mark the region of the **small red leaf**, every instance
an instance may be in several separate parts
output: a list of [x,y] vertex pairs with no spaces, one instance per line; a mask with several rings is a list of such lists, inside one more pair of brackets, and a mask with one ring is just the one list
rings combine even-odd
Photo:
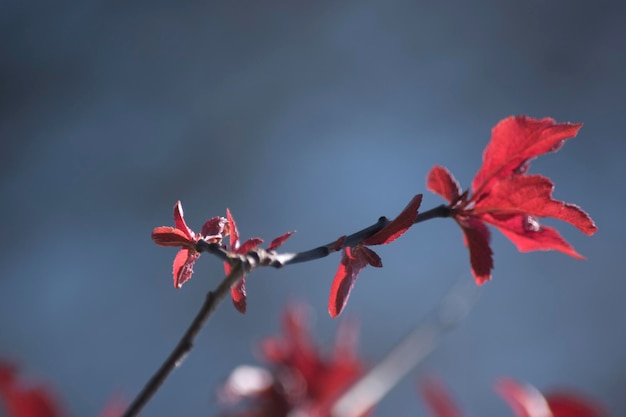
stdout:
[[251,238],[247,240],[234,252],[241,254],[245,254],[249,251],[255,249],[261,244],[264,242],[261,238]]
[[461,188],[458,182],[450,172],[445,167],[439,166],[434,166],[427,175],[427,189],[441,196],[448,201],[448,203],[452,204],[458,200],[461,194]]
[[580,207],[552,199],[552,193],[554,186],[549,179],[539,175],[517,176],[503,180],[495,184],[488,195],[476,203],[474,213],[514,213],[531,215],[539,217],[552,217],[570,223],[589,236],[598,230],[591,218]]
[[479,220],[469,217],[462,220],[457,220],[464,233],[464,241],[469,250],[470,256],[470,262],[473,275],[477,284],[480,285],[491,279],[491,271],[493,268],[493,253],[490,247],[490,232],[486,225]]
[[352,253],[352,248],[346,247],[344,249],[339,267],[332,284],[330,293],[328,306],[330,316],[334,318],[338,316],[345,306],[349,297],[352,288],[360,271],[367,265],[367,261],[362,256],[358,256],[358,252],[355,254]]
[[422,194],[418,194],[412,198],[412,199],[402,212],[391,222],[369,238],[363,240],[363,245],[374,245],[387,244],[397,239],[409,229],[415,222],[422,199]]
[[233,303],[235,307],[240,313],[245,314],[247,305],[246,298],[245,279],[243,276],[236,284],[231,287],[231,295]]
[[160,246],[171,247],[178,247],[182,246],[191,247],[195,246],[195,243],[182,231],[178,229],[171,227],[165,226],[154,228],[152,235],[152,239],[156,244]]
[[589,400],[576,395],[565,393],[553,393],[545,395],[553,417],[602,417],[607,415],[604,409],[600,406]]
[[239,233],[235,222],[233,218],[229,209],[226,209],[227,219],[229,224],[230,238],[230,242],[231,250],[236,251],[239,247]]
[[194,233],[187,225],[184,219],[184,215],[181,202],[178,200],[174,207],[174,213],[175,227],[183,232],[190,240],[194,240]]
[[346,239],[346,235],[342,236],[336,240],[330,249],[331,250],[334,252],[338,251],[342,249],[345,241]]
[[184,283],[190,279],[193,273],[193,265],[200,255],[198,252],[183,247],[177,254],[173,263],[173,270],[174,286],[177,288],[181,288]]
[[0,399],[7,417],[62,417],[64,414],[50,389],[42,385],[34,385],[23,382],[19,376],[15,367],[11,364],[0,361]]
[[583,256],[576,252],[574,248],[560,235],[556,229],[544,225],[540,225],[538,221],[531,216],[521,215],[507,216],[499,218],[485,214],[482,218],[487,222],[498,228],[521,252],[525,252],[543,250],[556,250],[578,259],[585,260]]
[[419,390],[427,405],[430,410],[433,417],[462,417],[462,415],[455,404],[442,382],[437,378],[431,376],[419,383]]
[[537,389],[529,385],[522,385],[511,379],[506,378],[496,384],[496,390],[508,404],[517,417],[558,417],[553,415],[545,398]]
[[290,237],[296,232],[294,231],[290,231],[272,240],[270,244],[269,245],[268,250],[274,250],[279,247]]
[[529,160],[540,155],[558,150],[564,141],[576,135],[582,124],[556,123],[552,118],[535,119],[524,116],[508,117],[501,121],[493,128],[491,140],[483,154],[483,164],[476,175],[472,184],[472,188],[475,194],[481,194],[491,189],[493,183],[515,174],[524,173],[528,167]]
[[201,232],[202,238],[206,241],[210,243],[219,243],[224,236],[225,230],[228,220],[220,216],[215,216],[207,221],[202,227]]
[[378,254],[372,250],[364,246],[360,245],[352,249],[360,251],[359,256],[361,256],[366,260],[368,264],[374,267],[380,268],[383,266],[382,261]]

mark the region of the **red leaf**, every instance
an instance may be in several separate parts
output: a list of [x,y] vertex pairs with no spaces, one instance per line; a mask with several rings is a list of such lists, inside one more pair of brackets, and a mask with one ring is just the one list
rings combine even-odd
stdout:
[[505,179],[495,184],[488,195],[476,203],[474,210],[474,214],[487,213],[499,213],[526,214],[541,217],[552,217],[570,223],[587,235],[593,234],[597,229],[590,216],[577,206],[552,199],[552,193],[554,186],[549,179],[539,175],[517,176]]
[[332,248],[329,249],[334,252],[342,249],[347,236],[344,235],[339,238],[332,244]]
[[378,254],[372,250],[364,246],[359,245],[353,248],[354,251],[359,251],[359,256],[361,256],[365,259],[368,264],[374,267],[380,268],[383,266],[382,261]]
[[548,404],[543,395],[536,389],[529,385],[522,385],[511,379],[506,378],[496,384],[496,390],[509,405],[517,417],[557,417],[552,415]]
[[445,167],[439,166],[434,166],[427,175],[427,189],[430,191],[438,194],[448,201],[450,204],[454,204],[459,198],[461,194],[461,188],[458,182],[450,172]]
[[422,194],[418,194],[412,198],[412,199],[402,212],[391,222],[375,234],[368,238],[363,240],[363,245],[374,245],[387,244],[397,239],[409,229],[415,222],[422,199]]
[[215,216],[207,221],[202,227],[201,232],[202,238],[208,242],[212,243],[216,243],[220,242],[224,235],[228,220],[220,216]]
[[465,219],[457,220],[464,233],[464,241],[470,252],[470,262],[473,275],[477,284],[480,285],[491,279],[491,271],[493,268],[493,253],[490,247],[490,232],[486,225],[479,220],[471,217]]
[[194,233],[187,225],[184,219],[184,215],[181,202],[178,200],[174,207],[174,213],[175,227],[183,232],[190,240],[194,240]]
[[55,399],[52,393],[47,387],[40,385],[31,385],[23,383],[20,379],[14,366],[8,363],[0,361],[0,398],[4,407],[7,417],[62,417],[63,414],[59,405]]
[[526,170],[531,159],[545,153],[557,151],[562,145],[563,141],[576,135],[582,124],[556,123],[551,117],[538,120],[524,116],[517,116],[504,119],[493,128],[491,140],[483,154],[483,165],[476,175],[471,187],[476,195],[491,189],[493,183],[517,173],[522,175]]
[[229,209],[228,208],[226,209],[227,219],[229,224],[230,238],[230,242],[231,250],[235,250],[239,248],[239,232],[238,232],[236,224],[233,218]]
[[261,244],[264,242],[261,238],[251,238],[247,240],[237,249],[233,251],[240,254],[245,254],[249,251],[255,249]]
[[194,262],[200,257],[200,253],[190,249],[184,248],[177,253],[173,263],[173,270],[174,286],[177,288],[181,288],[184,283],[190,279],[193,273],[193,268]]
[[352,288],[360,271],[367,265],[367,261],[363,256],[359,256],[358,249],[353,255],[351,246],[344,249],[339,267],[332,284],[330,293],[328,306],[330,316],[334,318],[338,316],[345,306],[349,297]]
[[586,258],[576,252],[574,248],[563,239],[556,229],[539,224],[537,220],[531,216],[521,215],[507,216],[499,218],[485,214],[482,218],[487,222],[498,228],[511,242],[515,244],[519,251],[524,252],[543,250],[556,250],[578,259],[584,260]]
[[157,245],[161,246],[170,247],[178,247],[182,246],[191,247],[195,246],[195,243],[181,230],[171,227],[166,226],[162,226],[154,229],[152,233],[152,239]]
[[245,277],[242,277],[236,284],[231,287],[231,295],[233,303],[235,307],[240,313],[245,314],[247,304],[246,300]]
[[427,405],[431,412],[432,416],[437,417],[461,417],[462,415],[447,391],[443,383],[438,379],[433,377],[429,377],[419,383],[419,390]]
[[553,393],[545,395],[547,401],[552,412],[552,417],[602,417],[607,415],[603,408],[587,399],[567,393]]
[[272,240],[268,248],[268,250],[274,250],[279,247],[290,237],[296,232],[294,231],[290,231]]

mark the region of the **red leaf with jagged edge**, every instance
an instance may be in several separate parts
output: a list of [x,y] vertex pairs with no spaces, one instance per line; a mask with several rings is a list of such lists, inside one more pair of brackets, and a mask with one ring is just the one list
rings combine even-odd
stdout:
[[607,415],[604,409],[600,406],[589,400],[579,396],[566,393],[553,393],[544,395],[552,413],[552,417],[603,417]]
[[530,176],[517,176],[505,179],[495,184],[487,196],[476,203],[473,211],[477,215],[484,213],[525,214],[540,217],[552,217],[570,223],[589,236],[598,230],[590,216],[577,206],[552,199],[552,193],[554,186],[549,179],[539,175]]
[[263,243],[263,239],[259,238],[251,238],[247,240],[239,247],[240,248],[234,250],[235,253],[241,254],[245,254],[250,251],[256,249],[259,245]]
[[202,227],[201,232],[202,238],[206,241],[210,243],[216,243],[221,242],[222,238],[229,234],[229,228],[227,228],[228,220],[220,216],[215,216],[207,221]]
[[175,288],[181,288],[184,283],[190,279],[193,273],[193,266],[195,262],[201,254],[191,249],[182,248],[177,254],[173,263],[173,275]]
[[174,205],[174,215],[175,225],[176,229],[183,231],[190,240],[194,239],[195,234],[187,225],[184,219],[184,214],[180,200]]
[[481,194],[490,190],[494,183],[515,174],[524,174],[528,168],[530,160],[542,154],[557,151],[566,139],[573,138],[583,124],[561,123],[556,123],[552,118],[536,119],[524,116],[512,116],[501,121],[493,128],[491,140],[483,154],[483,164],[472,182],[472,190],[476,193]]
[[430,376],[420,382],[418,386],[420,392],[430,410],[433,417],[462,417],[462,415],[453,401],[443,383],[439,379],[432,376]]
[[461,188],[458,182],[450,172],[445,167],[439,166],[434,166],[429,172],[427,176],[427,189],[432,192],[438,194],[448,201],[448,203],[454,204],[459,198],[461,194]]
[[357,248],[346,247],[342,253],[341,261],[337,272],[332,283],[329,299],[328,307],[330,316],[334,318],[340,314],[346,304],[352,288],[360,271],[369,263]]
[[477,284],[480,285],[491,279],[491,271],[493,268],[493,253],[490,247],[490,232],[486,225],[478,219],[468,217],[461,220],[457,220],[463,231],[464,235],[464,241],[470,253],[470,262],[473,275]]
[[0,399],[7,416],[8,417],[62,417],[64,413],[51,392],[47,387],[40,385],[25,384],[19,377],[15,366],[0,360]]
[[531,216],[519,215],[496,217],[487,214],[482,216],[485,222],[493,225],[513,243],[517,248],[521,252],[556,250],[578,259],[584,260],[586,258],[575,251],[575,250],[554,228],[539,224],[537,220]]
[[191,247],[195,246],[195,242],[188,237],[182,230],[167,226],[161,226],[154,229],[151,236],[153,240],[157,245],[167,247],[178,247],[182,246]]
[[290,237],[296,232],[294,231],[290,231],[272,240],[269,246],[268,245],[268,250],[274,250],[279,247]]
[[231,251],[237,250],[239,247],[239,233],[235,222],[233,218],[229,209],[227,207],[226,211],[230,234],[230,241]]
[[412,198],[412,199],[402,212],[392,221],[375,234],[368,238],[363,240],[363,245],[376,245],[387,244],[397,239],[409,229],[415,222],[422,199],[422,194],[418,194]]

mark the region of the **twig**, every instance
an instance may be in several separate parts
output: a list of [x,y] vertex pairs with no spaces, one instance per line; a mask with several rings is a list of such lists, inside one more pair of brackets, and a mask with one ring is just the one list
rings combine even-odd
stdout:
[[444,297],[436,308],[420,323],[381,361],[339,398],[331,411],[331,417],[356,417],[362,415],[376,404],[403,378],[413,369],[436,347],[443,335],[463,321],[470,311],[478,296],[478,287],[463,280],[454,286]]
[[[387,225],[391,221],[383,216],[374,224],[348,236],[311,250],[297,253],[286,253],[280,254],[272,250],[267,250],[260,248],[252,250],[245,255],[237,255],[227,251],[217,243],[210,243],[200,239],[196,245],[196,251],[210,253],[233,265],[232,271],[219,285],[215,290],[208,293],[204,303],[189,327],[175,348],[138,395],[122,417],[135,417],[156,392],[174,369],[181,364],[185,357],[193,347],[193,342],[200,331],[217,306],[229,292],[230,288],[245,274],[249,272],[257,266],[269,266],[280,268],[287,265],[320,259],[347,246],[353,246],[376,233]],[[448,206],[442,205],[417,215],[415,223],[438,217],[447,217],[451,214]]]
[[136,416],[159,388],[172,371],[180,365],[193,346],[194,341],[196,337],[216,308],[229,292],[231,287],[242,277],[247,268],[245,267],[244,262],[236,262],[230,273],[224,279],[214,291],[210,291],[207,295],[205,301],[189,327],[167,359],[160,367],[137,396],[125,413],[122,417],[132,417]]

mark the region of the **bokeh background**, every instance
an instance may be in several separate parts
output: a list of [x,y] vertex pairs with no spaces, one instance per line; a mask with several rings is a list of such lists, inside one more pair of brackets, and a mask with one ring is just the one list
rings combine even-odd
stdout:
[[[70,416],[93,416],[115,395],[131,400],[175,344],[211,288],[222,278],[221,263],[206,255],[198,261],[194,278],[179,291],[172,287],[171,264],[176,250],[157,247],[149,240],[152,227],[172,224],[172,206],[180,198],[192,229],[230,207],[244,237],[259,236],[269,239],[291,229],[299,231],[284,248],[302,251],[373,223],[380,215],[395,216],[416,193],[424,192],[424,210],[443,202],[425,190],[425,175],[434,164],[444,164],[467,187],[477,170],[493,124],[510,114],[520,114],[586,123],[579,134],[558,153],[535,160],[531,170],[545,174],[557,184],[554,197],[583,206],[596,221],[601,230],[589,239],[567,224],[558,224],[562,234],[589,260],[581,262],[559,253],[521,254],[504,238],[494,232],[495,274],[469,318],[445,338],[420,369],[440,374],[468,415],[511,415],[491,387],[500,376],[510,376],[545,389],[568,386],[605,404],[614,416],[626,415],[626,334],[624,324],[625,146],[623,122],[626,92],[626,7],[623,2],[519,1],[436,2],[432,1],[254,2],[95,1],[25,2],[10,0],[0,2],[0,177],[2,237],[0,247],[0,355],[21,363],[28,374],[53,383]],[[243,317],[225,302],[199,337],[196,348],[144,411],[146,416],[211,416],[219,411],[213,392],[236,365],[257,363],[253,351],[257,340],[278,330],[278,318],[288,300],[305,300],[315,311],[315,333],[323,346],[331,343],[337,324],[325,313],[328,291],[339,257],[279,270],[258,270],[248,279],[249,313]],[[470,280],[468,256],[455,223],[439,219],[419,225],[395,244],[378,249],[386,268],[363,271],[344,314],[361,319],[361,355],[372,363],[381,358],[460,279]],[[376,416],[426,415],[415,391],[415,372],[379,404]]]

